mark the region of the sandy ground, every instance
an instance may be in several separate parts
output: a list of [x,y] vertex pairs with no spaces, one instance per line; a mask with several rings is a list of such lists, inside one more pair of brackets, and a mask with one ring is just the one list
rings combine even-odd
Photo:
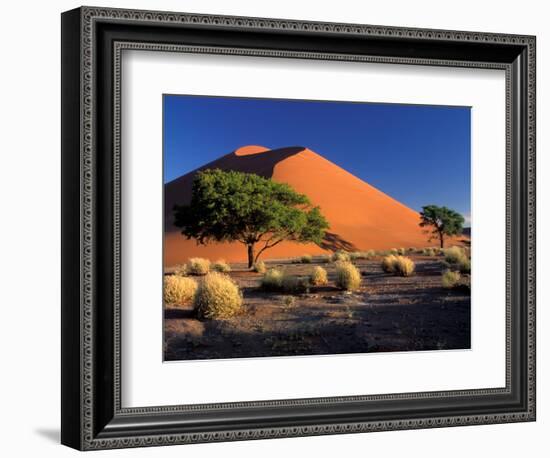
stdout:
[[334,269],[332,264],[293,264],[289,261],[267,262],[268,267],[283,266],[290,274],[307,275],[314,265],[322,265],[329,272],[329,285],[311,288],[309,292],[295,296],[295,304],[285,305],[285,294],[264,292],[259,287],[261,275],[246,271],[243,265],[233,265],[231,276],[242,288],[245,306],[242,314],[227,320],[204,321],[194,318],[192,309],[165,309],[165,360],[176,360],[354,353],[396,351],[463,349],[470,348],[470,294],[466,291],[447,290],[441,287],[441,272],[446,268],[441,259],[418,256],[411,256],[416,263],[416,275],[406,278],[383,273],[379,259],[355,261],[363,276],[361,289],[352,293],[339,290],[334,285]]

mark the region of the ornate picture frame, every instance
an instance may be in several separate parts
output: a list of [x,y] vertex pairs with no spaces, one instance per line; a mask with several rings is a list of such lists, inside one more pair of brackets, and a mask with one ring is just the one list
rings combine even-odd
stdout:
[[[84,450],[377,431],[528,421],[535,419],[535,37],[528,36],[255,18],[82,7],[62,14],[62,444]],[[311,59],[471,68],[492,68],[506,71],[506,199],[506,376],[506,387],[452,391],[437,391],[226,403],[127,408],[121,404],[121,313],[120,136],[121,52],[125,50],[138,50]]]

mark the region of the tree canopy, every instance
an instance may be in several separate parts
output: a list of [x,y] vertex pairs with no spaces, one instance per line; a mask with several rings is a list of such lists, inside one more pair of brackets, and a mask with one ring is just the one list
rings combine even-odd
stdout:
[[253,265],[264,251],[286,240],[301,243],[311,242],[320,244],[329,225],[318,207],[313,206],[306,195],[297,193],[288,184],[278,183],[255,174],[215,169],[207,169],[196,174],[193,183],[190,205],[175,205],[174,210],[175,224],[188,239],[195,238],[200,245],[212,242],[237,241],[247,246],[249,268]]
[[422,210],[420,213],[421,218],[420,227],[430,227],[432,236],[430,239],[437,238],[440,243],[440,247],[444,248],[444,238],[461,234],[463,229],[464,217],[459,213],[444,206],[440,207],[435,205],[422,206]]

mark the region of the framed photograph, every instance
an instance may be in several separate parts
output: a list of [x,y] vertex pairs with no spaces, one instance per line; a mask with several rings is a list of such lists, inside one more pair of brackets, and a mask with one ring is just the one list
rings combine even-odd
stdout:
[[84,450],[497,423],[535,421],[535,37],[515,35],[82,7],[62,14],[62,444]]

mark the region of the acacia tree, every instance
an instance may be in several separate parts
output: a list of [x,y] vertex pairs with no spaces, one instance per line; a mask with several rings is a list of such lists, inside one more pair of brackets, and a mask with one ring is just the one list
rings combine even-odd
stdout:
[[444,248],[444,238],[447,237],[461,234],[463,229],[464,217],[457,212],[444,206],[440,207],[435,205],[422,206],[422,210],[420,213],[421,218],[420,227],[430,227],[432,230],[430,240],[434,238],[438,238],[440,243],[440,247]]
[[248,266],[252,267],[264,251],[286,240],[301,243],[311,242],[320,244],[329,225],[318,207],[314,207],[306,196],[295,191],[287,184],[275,182],[255,174],[215,169],[207,169],[196,174],[193,183],[190,205],[175,205],[174,210],[175,224],[188,239],[195,238],[200,245],[212,242],[237,241],[247,246]]

